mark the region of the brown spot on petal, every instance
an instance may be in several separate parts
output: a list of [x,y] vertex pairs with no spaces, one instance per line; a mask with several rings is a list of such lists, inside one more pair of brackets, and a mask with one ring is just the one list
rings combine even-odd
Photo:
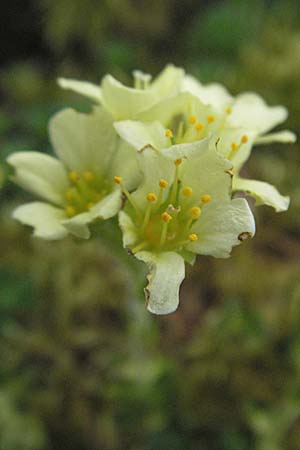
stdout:
[[243,232],[239,234],[238,239],[239,241],[243,242],[251,238],[252,238],[252,234],[249,232]]
[[231,169],[229,169],[225,171],[225,172],[231,176],[231,179],[234,175],[234,173],[233,168]]

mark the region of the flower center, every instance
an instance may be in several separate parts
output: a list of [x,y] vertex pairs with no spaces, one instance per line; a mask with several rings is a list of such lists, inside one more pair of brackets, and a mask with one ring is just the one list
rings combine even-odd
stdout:
[[193,190],[190,186],[182,186],[180,179],[180,167],[183,161],[179,158],[175,163],[174,175],[172,183],[164,179],[159,180],[153,192],[149,192],[146,196],[146,207],[143,212],[136,203],[134,199],[128,191],[124,190],[120,177],[115,177],[115,181],[120,185],[129,202],[128,211],[136,226],[137,240],[132,250],[133,254],[144,249],[152,251],[170,251],[182,248],[189,244],[198,240],[198,235],[192,231],[193,226],[200,218],[203,206],[211,201],[211,196],[208,194],[204,194],[198,198],[195,197]]
[[69,218],[89,210],[106,195],[110,191],[110,187],[107,182],[98,176],[92,171],[85,171],[81,173],[74,171],[70,171],[68,175],[70,182],[69,188],[65,191],[65,210]]
[[206,137],[212,130],[212,125],[216,120],[215,115],[209,114],[200,120],[194,115],[186,116],[183,114],[179,114],[181,115],[174,116],[170,122],[165,132],[166,137],[170,139],[170,145],[192,142],[200,140]]

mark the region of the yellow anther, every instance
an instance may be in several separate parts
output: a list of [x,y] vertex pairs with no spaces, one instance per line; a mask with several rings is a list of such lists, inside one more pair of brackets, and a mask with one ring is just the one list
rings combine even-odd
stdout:
[[66,200],[71,201],[72,201],[74,197],[74,193],[73,193],[72,189],[68,189],[65,194],[65,196]]
[[237,143],[233,142],[231,145],[231,147],[232,151],[236,151],[238,149],[239,145]]
[[172,220],[172,216],[166,212],[165,212],[161,214],[161,218],[164,222],[168,223]]
[[193,195],[193,191],[191,187],[187,186],[185,186],[182,191],[183,195],[186,197],[191,197]]
[[78,181],[79,179],[79,174],[75,171],[70,171],[69,173],[69,177],[70,181],[74,182],[74,183]]
[[155,202],[157,199],[157,197],[155,193],[148,193],[146,197],[149,202]]
[[243,135],[241,139],[241,143],[245,144],[246,143],[248,142],[248,136],[247,135]]
[[196,131],[200,131],[204,128],[203,124],[199,122],[199,124],[198,122],[195,126]]
[[198,235],[195,233],[191,233],[188,237],[189,240],[193,242],[197,241],[198,239]]
[[231,114],[232,112],[232,108],[231,107],[227,107],[225,111],[227,114]]
[[118,176],[114,176],[114,181],[116,184],[120,184],[122,181],[122,177]]
[[173,138],[173,134],[172,130],[168,129],[166,129],[165,134],[165,136],[169,138]]
[[211,196],[208,194],[203,195],[201,197],[201,201],[204,203],[209,203],[211,200]]
[[83,174],[83,177],[86,182],[90,182],[94,180],[95,176],[93,172],[89,171],[85,171]]
[[176,159],[175,161],[175,165],[178,166],[182,163],[182,159]]
[[168,182],[164,179],[160,179],[159,184],[160,187],[162,188],[166,188],[168,186]]
[[195,220],[199,218],[201,214],[201,209],[199,207],[195,206],[191,208],[190,209],[189,211],[191,218]]
[[208,115],[207,118],[208,123],[211,123],[215,121],[215,117],[212,115]]
[[76,215],[76,211],[74,207],[70,205],[67,205],[65,209],[66,213],[68,217],[72,217],[72,216]]
[[87,208],[90,209],[94,207],[94,203],[93,202],[89,202],[87,205]]
[[192,125],[194,125],[196,122],[196,116],[195,115],[191,115],[188,120],[190,121],[188,122]]

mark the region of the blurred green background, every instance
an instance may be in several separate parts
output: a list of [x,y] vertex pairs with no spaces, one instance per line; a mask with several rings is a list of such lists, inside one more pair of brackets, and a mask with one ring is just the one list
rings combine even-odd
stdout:
[[113,220],[96,230],[93,240],[82,243],[71,238],[60,242],[44,242],[32,238],[30,230],[11,220],[12,209],[31,197],[11,184],[5,159],[11,152],[19,150],[51,151],[47,135],[47,122],[52,113],[67,105],[88,110],[89,103],[75,95],[60,90],[54,81],[58,75],[98,82],[107,71],[127,83],[131,83],[131,71],[136,68],[155,74],[169,62],[182,66],[202,80],[223,82],[233,93],[252,89],[264,96],[270,104],[285,104],[291,112],[286,126],[299,133],[300,111],[300,0],[263,1],[135,0],[12,0],[1,5],[0,132],[0,181],[1,187],[0,246],[0,450],[300,450],[300,222],[299,145],[274,145],[255,149],[244,175],[273,182],[282,192],[291,196],[291,207],[287,213],[278,214],[265,207],[256,208],[257,234],[253,240],[235,249],[229,261],[203,257],[190,269],[181,290],[181,304],[178,312],[166,317],[151,316],[144,308],[142,289],[145,281],[143,267],[119,249],[121,237]]

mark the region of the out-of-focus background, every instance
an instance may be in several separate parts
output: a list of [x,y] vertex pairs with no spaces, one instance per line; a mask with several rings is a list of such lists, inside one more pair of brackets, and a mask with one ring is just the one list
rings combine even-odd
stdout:
[[10,219],[13,208],[31,197],[10,183],[5,159],[10,153],[19,150],[51,151],[47,135],[47,121],[54,112],[65,106],[88,109],[89,103],[74,94],[60,91],[55,81],[58,75],[98,82],[107,71],[127,83],[131,83],[131,71],[136,68],[156,74],[169,62],[182,66],[203,81],[221,81],[234,93],[254,89],[271,104],[283,104],[289,108],[290,116],[284,127],[300,132],[300,0],[231,0],[206,2],[198,0],[11,0],[1,4],[1,34],[0,181],[1,187],[0,248],[0,450],[300,450],[300,162],[300,145],[273,145],[255,149],[245,171],[246,175],[274,183],[282,193],[291,195],[291,207],[287,213],[277,214],[267,206],[256,208],[257,232],[256,238],[235,249],[229,261],[203,257],[190,269],[181,291],[181,304],[177,313],[164,317],[151,316],[143,307],[144,268],[118,249],[120,237],[114,222],[106,223],[92,240],[82,243],[70,238],[60,242],[45,242],[31,238],[31,231]]

